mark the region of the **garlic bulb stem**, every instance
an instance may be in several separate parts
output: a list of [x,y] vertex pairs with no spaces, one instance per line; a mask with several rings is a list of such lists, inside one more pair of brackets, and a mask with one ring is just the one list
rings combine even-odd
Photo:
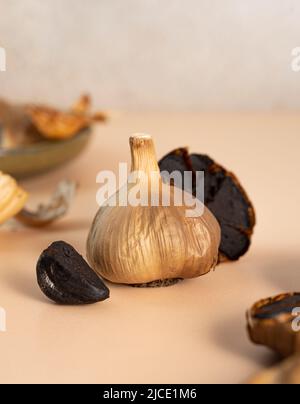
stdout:
[[[130,142],[132,162],[131,172],[136,172],[138,178],[138,172],[146,174],[149,177],[151,173],[157,173],[160,177],[160,170],[157,161],[154,143],[150,135],[138,134],[130,137]],[[145,176],[141,174],[140,179],[144,178]]]

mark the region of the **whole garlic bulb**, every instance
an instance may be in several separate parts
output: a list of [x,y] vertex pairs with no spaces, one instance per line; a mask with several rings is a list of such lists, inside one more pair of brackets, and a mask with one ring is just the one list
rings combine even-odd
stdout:
[[[162,280],[197,277],[206,274],[217,265],[220,240],[220,227],[212,213],[201,204],[203,214],[198,217],[187,217],[187,205],[177,206],[174,202],[174,196],[178,188],[163,183],[155,154],[154,145],[151,137],[146,135],[136,135],[130,139],[132,159],[132,172],[138,172],[146,175],[137,175],[135,184],[128,183],[126,189],[129,193],[136,184],[142,188],[148,189],[149,201],[155,197],[159,198],[158,206],[110,206],[109,201],[101,207],[94,220],[87,242],[87,256],[92,267],[104,278],[114,283],[129,284],[142,284]],[[171,206],[164,206],[161,199],[167,190],[171,195]],[[150,185],[156,180],[159,185],[158,191],[154,191]],[[113,198],[118,199],[121,189]]]

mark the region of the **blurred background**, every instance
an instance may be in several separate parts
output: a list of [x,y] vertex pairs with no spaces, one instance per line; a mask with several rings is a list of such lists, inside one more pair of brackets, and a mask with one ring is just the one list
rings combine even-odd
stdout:
[[296,109],[300,107],[300,76],[291,70],[292,49],[300,45],[300,2],[295,0],[87,0],[0,0],[0,46],[5,48],[7,53],[7,72],[0,75],[0,86],[1,96],[20,101],[45,101],[58,105],[67,105],[83,91],[89,91],[98,105],[110,108],[134,110],[252,110]]

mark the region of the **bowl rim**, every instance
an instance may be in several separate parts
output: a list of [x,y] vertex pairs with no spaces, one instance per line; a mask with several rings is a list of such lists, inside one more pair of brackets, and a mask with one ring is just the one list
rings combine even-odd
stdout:
[[[0,158],[14,156],[22,154],[34,154],[37,152],[41,152],[58,145],[65,145],[74,142],[80,138],[91,135],[92,129],[89,127],[84,128],[72,137],[68,139],[56,140],[49,140],[45,139],[40,142],[34,143],[30,145],[8,149],[4,149],[0,147]],[[0,130],[1,132],[1,125]]]

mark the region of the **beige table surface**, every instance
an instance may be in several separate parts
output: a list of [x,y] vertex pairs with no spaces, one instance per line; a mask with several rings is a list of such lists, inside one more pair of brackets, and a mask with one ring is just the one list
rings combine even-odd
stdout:
[[[60,178],[77,179],[80,184],[80,190],[69,216],[47,229],[35,230],[6,226],[0,230],[0,306],[7,311],[7,333],[0,333],[0,382],[143,383],[235,383],[245,381],[256,372],[273,363],[275,358],[267,349],[254,346],[248,341],[245,325],[245,311],[255,300],[282,292],[300,289],[299,207],[300,203],[299,179],[300,113],[246,114],[148,113],[117,113],[107,126],[98,128],[88,149],[78,160],[53,173],[23,183],[32,194],[32,203],[47,197]],[[111,285],[111,298],[103,303],[82,307],[62,307],[51,303],[41,293],[36,282],[35,267],[39,254],[53,241],[62,239],[71,243],[81,252],[85,254],[85,242],[91,221],[97,209],[95,198],[97,187],[95,180],[97,172],[104,169],[116,170],[119,162],[129,161],[128,136],[140,131],[152,134],[156,141],[158,158],[177,146],[189,145],[193,152],[206,152],[236,173],[248,191],[256,207],[258,223],[250,252],[237,263],[223,265],[207,276],[163,289],[136,289],[129,287]]]

